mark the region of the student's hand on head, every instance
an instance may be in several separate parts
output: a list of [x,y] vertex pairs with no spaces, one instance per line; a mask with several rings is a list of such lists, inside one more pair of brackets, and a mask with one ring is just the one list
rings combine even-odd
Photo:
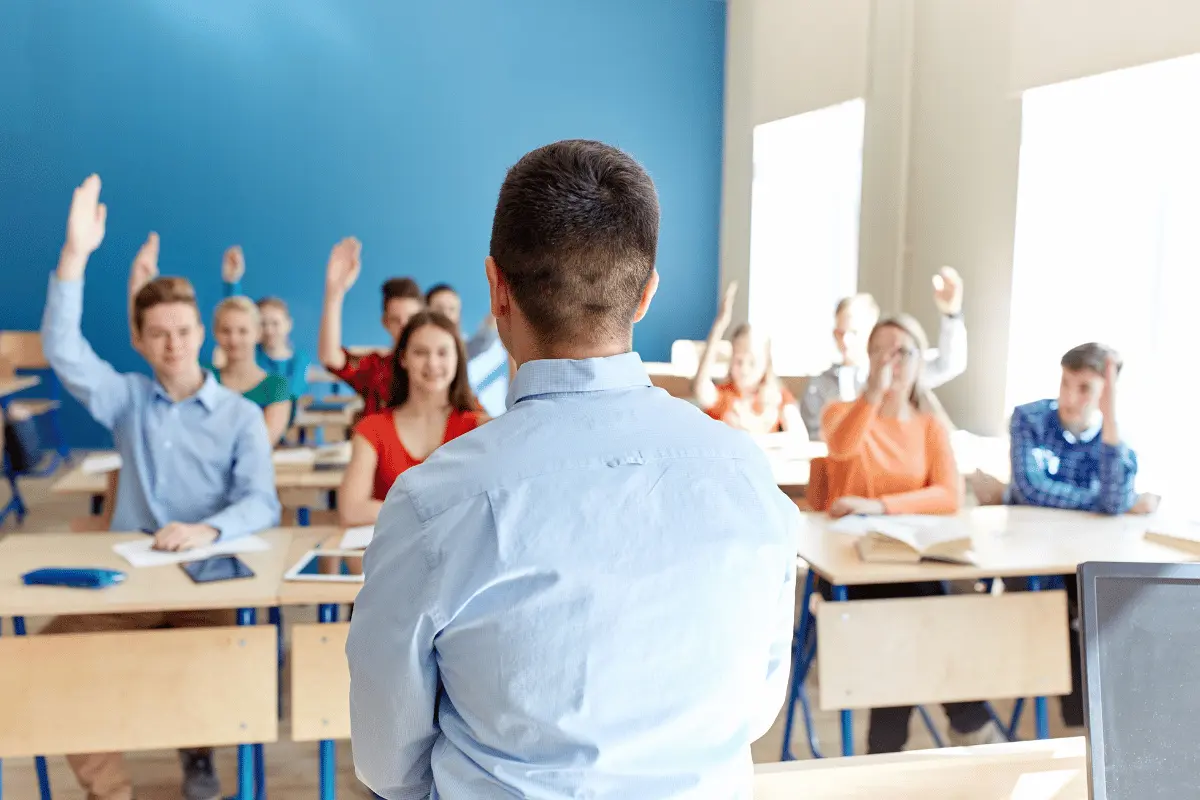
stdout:
[[1106,361],[1105,370],[1105,380],[1099,401],[1099,408],[1105,420],[1115,422],[1116,408],[1116,397],[1118,374],[1117,363],[1115,359],[1110,356]]
[[105,235],[107,211],[106,206],[99,202],[101,183],[99,175],[93,174],[74,190],[68,218],[67,229],[60,272],[60,278],[76,279],[82,276],[88,258],[100,245]]
[[953,267],[945,266],[932,279],[935,303],[940,313],[946,316],[955,316],[961,313],[963,302],[963,283],[960,275]]
[[235,245],[227,249],[224,254],[222,264],[222,282],[227,283],[236,283],[240,282],[245,272],[245,260],[241,246]]
[[732,323],[734,309],[738,288],[738,281],[731,281],[727,286],[723,292],[714,326],[721,329],[723,331],[729,328]]
[[206,546],[215,542],[219,534],[216,529],[208,525],[171,522],[166,525],[157,532],[154,537],[154,548],[158,550],[171,551],[186,551]]
[[157,233],[151,232],[146,240],[139,249],[131,265],[129,295],[134,296],[142,287],[159,276],[158,262],[160,247],[160,241]]
[[837,499],[830,505],[828,513],[831,517],[836,518],[852,515],[881,515],[887,513],[882,501],[854,496],[845,496]]
[[361,243],[355,238],[349,237],[336,244],[331,252],[327,267],[326,282],[326,291],[331,293],[344,294],[351,288],[357,279],[361,269]]

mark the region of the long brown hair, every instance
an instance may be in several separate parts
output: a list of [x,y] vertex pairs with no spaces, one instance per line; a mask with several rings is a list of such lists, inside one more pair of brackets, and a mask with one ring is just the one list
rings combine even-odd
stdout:
[[955,427],[940,402],[925,382],[924,363],[924,354],[929,348],[928,339],[922,327],[917,320],[908,314],[897,313],[884,316],[874,326],[868,339],[868,346],[879,330],[885,327],[896,328],[912,338],[918,350],[915,356],[917,363],[916,377],[910,395],[909,401],[918,412],[928,414],[939,420],[951,432]]
[[454,339],[457,356],[455,373],[449,388],[449,402],[454,409],[461,412],[480,411],[481,407],[471,389],[467,374],[467,359],[465,347],[457,326],[441,313],[423,310],[412,317],[403,329],[392,355],[392,378],[389,408],[397,408],[407,401],[409,394],[409,376],[402,364],[402,357],[414,332],[423,326],[434,326],[448,333]]

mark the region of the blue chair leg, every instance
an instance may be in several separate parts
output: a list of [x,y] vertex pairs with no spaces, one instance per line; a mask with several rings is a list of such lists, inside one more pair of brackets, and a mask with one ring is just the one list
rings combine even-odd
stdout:
[[1015,701],[1011,721],[1005,729],[1008,737],[1010,741],[1017,741],[1017,734],[1025,702],[1024,698],[1019,698]]
[[[999,717],[993,706],[989,702],[985,702],[985,706],[992,721],[1004,734],[1006,738],[1010,742],[1014,740],[1009,728]],[[1016,706],[1013,711],[1016,712]],[[1022,701],[1018,700],[1018,704]]]
[[941,748],[945,747],[944,741],[941,736],[928,711],[924,706],[917,706],[918,711],[937,748]]

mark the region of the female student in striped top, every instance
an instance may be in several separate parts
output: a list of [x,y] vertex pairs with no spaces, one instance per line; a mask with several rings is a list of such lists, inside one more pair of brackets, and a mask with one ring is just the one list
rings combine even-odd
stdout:
[[[823,484],[810,500],[816,510],[827,510],[831,516],[898,514],[954,514],[961,505],[962,487],[949,437],[950,423],[939,403],[923,382],[923,354],[928,347],[924,332],[913,318],[901,314],[882,319],[873,329],[867,342],[871,369],[865,389],[857,401],[832,403],[823,411],[822,430],[829,449]],[[982,702],[946,703],[945,709],[950,722],[949,741],[956,746],[1007,741]],[[872,708],[868,738],[869,753],[899,752],[906,743],[912,707]],[[854,587],[849,593],[852,600],[937,595],[945,591],[939,582]]]
[[390,408],[363,417],[354,428],[351,458],[338,493],[341,522],[346,526],[373,524],[393,483],[404,471],[424,461],[437,447],[477,427],[487,420],[469,386],[464,346],[455,324],[438,312],[421,311],[410,319],[400,335],[393,357]]

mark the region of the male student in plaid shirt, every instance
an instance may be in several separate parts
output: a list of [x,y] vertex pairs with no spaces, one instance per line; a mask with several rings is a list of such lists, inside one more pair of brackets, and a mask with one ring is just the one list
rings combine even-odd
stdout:
[[[1117,382],[1122,363],[1116,351],[1099,343],[1086,343],[1070,350],[1061,358],[1062,374],[1058,398],[1041,400],[1019,406],[1013,412],[1010,426],[1012,481],[1007,488],[995,479],[977,472],[971,482],[981,504],[999,503],[1079,510],[1111,515],[1126,513],[1153,513],[1160,498],[1151,494],[1137,495],[1134,486],[1138,466],[1136,454],[1120,437],[1117,419]],[[1063,723],[1068,726],[1082,726],[1083,718],[1075,575],[1065,576],[1073,634],[1070,638],[1072,665],[1072,693],[1062,699]]]

